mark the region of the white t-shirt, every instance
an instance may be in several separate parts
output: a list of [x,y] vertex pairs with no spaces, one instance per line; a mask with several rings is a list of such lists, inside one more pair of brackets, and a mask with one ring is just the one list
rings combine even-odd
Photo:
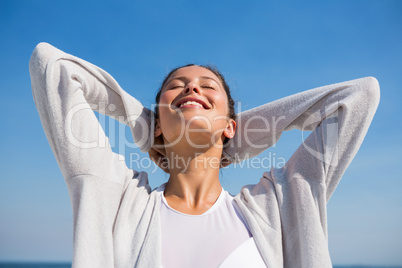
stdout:
[[213,267],[265,267],[264,263],[244,220],[236,208],[233,198],[228,192],[223,190],[214,205],[207,211],[200,215],[193,215],[185,214],[175,210],[169,206],[163,194],[165,183],[156,190],[160,193],[161,208],[160,212],[161,218],[162,250],[162,264],[163,268],[200,267],[204,268]]

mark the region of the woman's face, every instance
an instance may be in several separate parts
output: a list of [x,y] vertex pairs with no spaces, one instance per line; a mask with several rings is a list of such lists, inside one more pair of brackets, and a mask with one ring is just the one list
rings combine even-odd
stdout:
[[212,72],[204,67],[196,66],[189,66],[178,69],[170,76],[162,89],[159,105],[159,115],[155,132],[156,136],[163,134],[165,146],[173,145],[186,139],[189,144],[200,148],[217,143],[222,144],[224,137],[233,138],[235,130],[235,122],[227,117],[228,113],[228,101],[226,93],[220,79]]

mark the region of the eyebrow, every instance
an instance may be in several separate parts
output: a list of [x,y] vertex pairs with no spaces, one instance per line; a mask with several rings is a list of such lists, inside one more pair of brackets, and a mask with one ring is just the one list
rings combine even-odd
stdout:
[[[179,77],[174,77],[170,79],[166,82],[166,85],[170,83],[172,80],[176,80],[177,78],[177,80],[186,81],[187,78],[185,76],[181,76]],[[200,76],[199,78],[203,79],[207,79],[215,81],[220,87],[222,85],[215,79],[211,77],[207,76]]]

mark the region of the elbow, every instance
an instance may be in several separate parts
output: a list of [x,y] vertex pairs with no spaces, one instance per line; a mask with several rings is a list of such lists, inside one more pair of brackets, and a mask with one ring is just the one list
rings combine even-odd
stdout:
[[40,42],[34,49],[31,55],[29,62],[29,69],[31,80],[32,90],[35,96],[37,91],[38,92],[46,90],[46,86],[47,72],[48,68],[52,68],[54,62],[63,57],[63,52],[49,44],[44,42]]
[[356,82],[356,89],[358,89],[359,90],[355,93],[360,94],[359,99],[362,104],[364,103],[367,108],[367,109],[371,109],[376,110],[378,106],[380,99],[380,88],[378,80],[374,77],[369,76],[371,77],[366,77],[355,80]]
[[29,70],[32,78],[37,77],[44,77],[46,72],[47,67],[52,63],[63,57],[64,57],[65,53],[51,45],[45,42],[41,42],[35,47],[31,55],[29,62]]
[[31,86],[34,99],[35,103],[36,103],[38,99],[44,94],[42,92],[46,90],[46,68],[50,59],[49,57],[48,48],[49,44],[45,43],[39,43],[33,51],[29,61],[29,71],[31,79]]
[[52,56],[54,47],[47,43],[41,42],[34,49],[31,55],[29,62],[29,69],[31,76],[32,79],[36,78],[39,76],[44,76],[46,69],[46,67]]
[[364,84],[363,88],[365,89],[365,97],[369,103],[371,107],[377,108],[378,105],[380,100],[380,88],[378,80],[374,77],[368,77],[364,78]]

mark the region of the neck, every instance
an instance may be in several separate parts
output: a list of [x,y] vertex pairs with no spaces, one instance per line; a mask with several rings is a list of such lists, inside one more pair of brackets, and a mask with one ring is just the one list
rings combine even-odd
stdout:
[[184,213],[191,214],[201,214],[210,208],[215,202],[219,196],[222,190],[219,179],[219,171],[222,149],[212,147],[206,150],[196,152],[183,149],[173,148],[167,151],[167,157],[169,161],[170,178],[165,188],[164,195],[170,206],[175,209]]

